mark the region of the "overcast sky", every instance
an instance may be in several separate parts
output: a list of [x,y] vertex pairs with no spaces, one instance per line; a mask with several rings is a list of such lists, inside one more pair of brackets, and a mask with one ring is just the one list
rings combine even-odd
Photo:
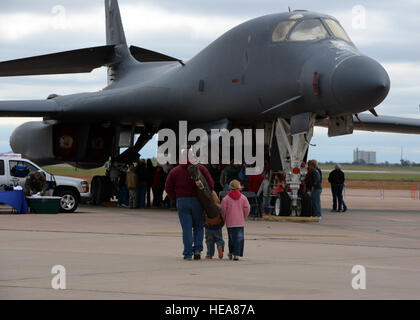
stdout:
[[[187,0],[119,0],[127,41],[131,44],[147,48],[186,60],[192,57],[219,36],[238,24],[262,15],[287,11],[289,6],[293,9],[304,9],[333,15],[339,20],[361,52],[377,60],[385,67],[391,78],[391,89],[387,99],[377,108],[378,114],[420,118],[420,37],[418,33],[420,22],[420,0],[392,1],[318,1],[300,0],[296,1],[262,0],[203,0],[199,1]],[[100,45],[105,45],[105,24],[103,0],[74,0],[70,1],[44,0],[30,1],[0,1],[0,61]],[[317,128],[315,133],[310,151],[310,157],[325,161],[352,161],[353,151],[356,147],[363,150],[377,151],[377,161],[399,162],[403,148],[403,158],[420,163],[420,136],[358,132],[352,135],[332,138],[327,137],[326,129]],[[63,94],[101,90],[106,84],[106,73],[103,67],[89,74],[0,78],[0,100],[43,99],[52,93]],[[14,128],[29,119],[0,118],[0,152],[10,151],[9,137]],[[154,147],[148,145],[145,155],[150,156]]]

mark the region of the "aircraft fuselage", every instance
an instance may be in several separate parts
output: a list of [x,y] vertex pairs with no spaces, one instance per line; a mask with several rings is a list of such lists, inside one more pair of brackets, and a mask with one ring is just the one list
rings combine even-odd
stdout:
[[[295,23],[305,20],[319,20],[329,34],[324,39],[309,41],[273,41],[273,31],[281,21],[293,21],[291,13],[275,14],[262,17],[244,23],[226,33],[183,65],[177,62],[156,62],[142,63],[130,60],[122,77],[117,76],[113,83],[100,92],[78,94],[54,98],[58,109],[57,119],[88,121],[110,121],[124,123],[146,122],[155,123],[164,123],[182,120],[188,120],[197,122],[224,119],[247,121],[251,124],[265,119],[288,118],[299,113],[312,112],[322,116],[347,115],[361,112],[373,108],[385,98],[389,89],[389,78],[382,66],[372,59],[361,54],[352,42],[335,37],[326,25],[325,19],[334,19],[325,15],[305,12],[299,14]],[[301,97],[268,113],[263,112],[291,98]]]

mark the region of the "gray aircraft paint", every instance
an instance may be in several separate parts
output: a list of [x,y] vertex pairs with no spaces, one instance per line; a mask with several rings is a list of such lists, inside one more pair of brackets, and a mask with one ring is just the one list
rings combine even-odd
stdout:
[[[250,126],[260,123],[270,122],[279,117],[288,119],[295,115],[306,113],[316,113],[320,119],[330,116],[349,115],[372,109],[381,103],[388,93],[390,85],[389,77],[381,65],[372,59],[361,54],[353,43],[334,37],[323,19],[335,19],[330,16],[313,12],[297,12],[301,17],[296,20],[319,19],[329,34],[329,38],[313,41],[294,41],[272,42],[272,34],[279,22],[289,20],[296,12],[267,15],[246,22],[227,32],[185,63],[172,61],[164,62],[140,62],[133,58],[127,45],[123,30],[117,0],[106,0],[107,45],[114,45],[112,56],[105,59],[108,70],[108,86],[101,91],[53,97],[47,100],[21,101],[0,101],[0,116],[44,116],[49,119],[70,123],[110,123],[114,125],[146,125],[159,128],[166,126],[175,127],[180,119],[196,123],[210,123],[228,120],[230,124],[240,123]],[[20,126],[12,135],[11,143],[14,150],[23,149],[20,139],[31,134],[25,126]],[[315,95],[314,78],[315,72],[318,91]],[[39,123],[40,130],[49,124]],[[0,66],[7,68],[7,61]]]
[[[362,56],[353,44],[332,37],[318,41],[287,41],[276,43],[272,42],[272,33],[279,22],[290,18],[294,13],[273,14],[248,21],[230,30],[199,53],[183,66],[176,62],[155,62],[143,63],[136,61],[129,53],[123,32],[119,28],[119,11],[117,6],[111,23],[107,20],[108,27],[107,44],[116,44],[114,61],[118,66],[112,68],[115,80],[107,87],[98,92],[60,96],[53,99],[56,105],[51,112],[55,113],[53,118],[63,120],[111,120],[123,123],[137,121],[165,122],[174,120],[209,121],[227,118],[233,121],[251,119],[259,121],[265,118],[283,117],[288,118],[296,114],[307,112],[317,112],[320,116],[358,113],[374,107],[384,99],[389,89],[389,79],[384,69],[376,62],[369,58]],[[358,83],[367,78],[365,92],[361,92],[358,102],[350,105],[343,104],[333,91],[336,86],[345,95],[353,94]],[[291,98],[300,95],[304,98],[277,109],[268,115],[262,113],[269,108]],[[312,84],[314,71],[320,75],[320,97],[314,96]],[[326,15],[309,12],[301,12],[302,17],[296,21],[306,19],[334,18]],[[384,88],[382,92],[376,93],[368,86],[374,87],[382,84]],[[365,68],[356,73],[358,65],[356,59],[362,61]],[[333,77],[340,77],[340,83],[334,87]],[[203,81],[203,90],[199,91],[199,80]],[[6,109],[3,102],[0,109]],[[369,78],[370,73],[377,77]]]

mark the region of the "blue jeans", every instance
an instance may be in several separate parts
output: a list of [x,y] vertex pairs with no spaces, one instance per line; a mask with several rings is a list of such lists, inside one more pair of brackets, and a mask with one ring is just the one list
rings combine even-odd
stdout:
[[232,228],[227,228],[228,232],[229,240],[228,247],[229,245],[229,253],[235,256],[239,256],[241,257],[243,256],[244,246],[244,227],[230,227]]
[[204,220],[203,209],[197,197],[186,197],[184,198],[177,198],[177,206],[179,218],[181,225],[183,233],[183,240],[184,248],[183,253],[184,257],[188,258],[192,257],[194,253],[200,253],[203,249],[204,225]]
[[213,257],[215,252],[215,245],[216,243],[217,247],[221,247],[224,249],[225,242],[223,241],[222,227],[214,228],[210,228],[206,227],[205,230],[205,234],[207,250],[207,256],[209,256]]
[[121,185],[118,201],[118,205],[123,205],[121,204],[128,205],[129,199],[129,193],[127,188],[124,184],[122,187]]
[[251,207],[250,210],[250,215],[253,216],[258,217],[262,217],[260,202],[260,198],[256,196],[257,197],[255,197],[248,199]]
[[322,216],[321,205],[321,201],[320,197],[321,195],[322,189],[315,189],[312,193],[312,215],[315,217],[320,217]]
[[137,203],[136,207],[139,208],[145,208],[146,204],[146,200],[147,184],[145,183],[140,183],[137,185],[136,192]]
[[266,214],[271,214],[272,212],[271,208],[269,208],[270,202],[270,196],[263,196],[262,201],[262,205],[263,209]]
[[[335,185],[331,187],[333,199],[333,210],[337,210],[347,209],[343,199],[343,185]],[[338,208],[337,205],[337,201],[338,203]]]

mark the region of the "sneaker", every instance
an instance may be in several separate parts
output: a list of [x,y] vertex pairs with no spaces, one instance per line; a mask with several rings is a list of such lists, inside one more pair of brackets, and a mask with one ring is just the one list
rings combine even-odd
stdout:
[[238,256],[234,256],[233,260],[236,261],[240,260],[239,259],[239,257]]
[[232,260],[233,257],[231,253],[229,253],[228,256],[229,260]]
[[347,208],[345,208],[341,211],[344,212],[348,211],[347,210]]
[[210,256],[207,256],[204,258],[208,259],[212,259],[214,257]]
[[201,258],[201,254],[199,253],[194,253],[194,260],[200,260]]
[[184,258],[183,259],[187,261],[192,261],[193,260],[192,257],[184,256]]
[[331,212],[338,212],[340,210],[332,209]]
[[218,247],[217,249],[218,251],[218,255],[219,259],[223,259],[223,248],[222,247]]

